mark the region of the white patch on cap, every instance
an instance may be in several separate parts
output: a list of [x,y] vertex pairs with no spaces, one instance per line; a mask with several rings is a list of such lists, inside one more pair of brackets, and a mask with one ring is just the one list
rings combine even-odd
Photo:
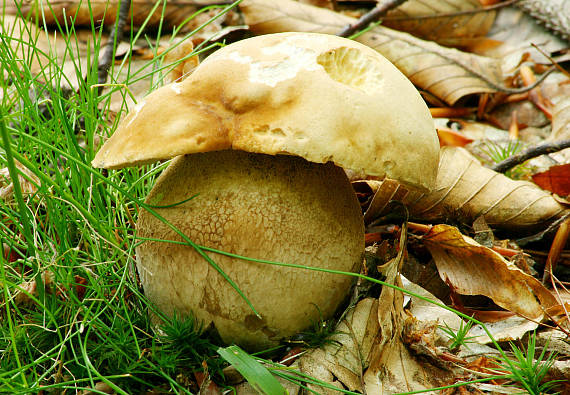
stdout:
[[170,85],[170,86],[173,91],[178,95],[181,94],[181,89],[179,85],[181,84],[175,82]]
[[287,42],[283,42],[273,46],[261,49],[265,54],[272,55],[281,53],[285,55],[282,59],[276,60],[255,61],[249,56],[240,54],[236,51],[229,54],[228,58],[238,63],[246,64],[250,65],[249,78],[251,82],[264,84],[274,88],[279,82],[294,78],[301,70],[306,70],[313,71],[323,68],[316,62],[317,53],[313,50],[296,45],[291,44]]

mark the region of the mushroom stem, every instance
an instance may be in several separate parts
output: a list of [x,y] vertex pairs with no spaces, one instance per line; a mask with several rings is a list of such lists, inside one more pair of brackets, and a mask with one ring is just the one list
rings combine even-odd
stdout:
[[[178,157],[161,175],[145,203],[170,207],[154,209],[197,244],[248,257],[350,272],[357,270],[361,262],[364,245],[363,221],[357,199],[343,170],[331,164],[315,164],[298,157],[255,154],[238,151],[217,151]],[[212,322],[223,340],[253,350],[269,346],[304,329],[321,316],[330,318],[349,293],[352,278],[329,273],[315,272],[246,261],[228,256],[216,255],[216,263],[237,284],[262,316],[257,318],[229,284],[189,246],[147,240],[137,248],[137,265],[147,297],[166,313],[192,313],[207,326]],[[138,234],[144,238],[179,241],[180,237],[167,225],[152,215],[141,211],[137,228]],[[199,195],[183,204],[168,206],[195,194]]]

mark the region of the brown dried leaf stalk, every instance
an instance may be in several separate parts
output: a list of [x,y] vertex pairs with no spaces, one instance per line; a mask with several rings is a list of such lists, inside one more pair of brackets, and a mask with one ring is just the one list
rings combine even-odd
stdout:
[[[375,49],[398,67],[415,85],[432,93],[451,105],[466,95],[484,92],[492,92],[501,89],[503,78],[499,60],[469,54],[453,49],[441,47],[435,43],[418,39],[408,34],[377,26],[357,38],[357,40]],[[329,10],[309,6],[290,0],[277,0],[270,2],[259,0],[246,0],[239,4],[247,23],[255,34],[264,34],[288,31],[316,32],[334,34],[346,25],[355,23],[355,19]]]

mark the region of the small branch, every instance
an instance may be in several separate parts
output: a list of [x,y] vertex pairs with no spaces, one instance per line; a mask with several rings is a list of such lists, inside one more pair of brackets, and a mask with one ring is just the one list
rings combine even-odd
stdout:
[[561,253],[569,238],[570,228],[570,218],[568,218],[563,222],[561,224],[556,233],[547,257],[546,263],[543,275],[542,282],[546,285],[550,282],[554,286],[553,274],[558,262],[560,258]]
[[403,3],[408,0],[385,0],[360,18],[353,25],[348,25],[336,34],[341,37],[348,37],[361,30],[367,27],[371,23],[376,22],[390,10],[397,7]]
[[497,172],[502,173],[526,161],[535,157],[560,151],[561,150],[570,147],[570,139],[540,144],[529,148],[498,163],[491,167],[491,169]]
[[[123,31],[125,26],[131,3],[131,0],[121,0],[120,5],[118,18],[105,45],[102,49],[102,54],[99,60],[98,67],[98,84],[105,84],[107,80],[109,70],[112,62],[114,61],[116,45],[122,41],[123,35]],[[101,91],[103,87],[99,87],[99,91]]]

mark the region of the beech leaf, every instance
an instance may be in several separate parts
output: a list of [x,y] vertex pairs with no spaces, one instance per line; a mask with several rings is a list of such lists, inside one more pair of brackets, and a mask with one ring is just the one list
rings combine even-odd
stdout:
[[495,19],[495,11],[484,11],[481,3],[477,0],[435,0],[427,2],[423,0],[409,0],[390,12],[382,21],[382,25],[396,30],[407,32],[425,40],[431,40],[444,45],[455,46],[483,38],[489,31]]
[[[464,96],[477,93],[497,91],[503,82],[500,60],[470,54],[453,49],[443,47],[433,42],[421,40],[411,35],[380,26],[376,26],[355,39],[375,49],[399,68],[416,86],[428,91],[447,103],[452,105]],[[310,6],[290,0],[276,0],[269,2],[261,0],[245,0],[239,4],[247,23],[255,34],[265,34],[292,31],[335,34],[348,24],[353,24],[356,19],[325,9]]]
[[467,295],[483,295],[489,297],[498,305],[510,311],[536,321],[542,318],[545,310],[557,304],[556,299],[537,279],[523,272],[496,252],[479,244],[472,239],[461,234],[458,229],[452,226],[441,224],[433,227],[423,238],[424,245],[428,248],[435,262],[441,277],[445,282],[453,286],[456,292]]
[[562,165],[552,166],[546,171],[534,174],[532,177],[533,181],[542,188],[562,196],[566,196],[570,195],[570,164],[564,164]]
[[[69,0],[50,0],[46,1],[21,2],[20,10],[23,15],[44,18],[47,25],[65,24],[65,16],[76,25],[90,26],[92,20],[101,21],[104,25],[111,26],[115,24],[119,6],[119,0],[93,0],[89,1]],[[153,0],[132,0],[130,15],[133,21],[134,26],[141,26],[148,19],[147,26],[152,27],[162,23],[168,26],[180,26],[184,23],[181,31],[190,31],[206,22],[219,11],[214,9],[197,15],[186,23],[190,16],[202,8],[199,1],[169,0],[163,9],[162,5],[156,7],[157,3]],[[7,14],[19,15],[19,10],[15,0],[8,0],[7,5]],[[131,24],[129,19],[127,25]]]
[[439,169],[434,191],[425,194],[414,191],[402,191],[403,187],[391,179],[383,182],[371,180],[363,181],[375,194],[365,214],[366,223],[384,214],[389,200],[399,200],[405,204],[413,218],[431,222],[450,220],[470,224],[479,216],[483,216],[488,225],[495,228],[506,229],[514,231],[530,231],[544,228],[554,221],[570,213],[568,205],[561,203],[550,193],[530,182],[513,180],[481,165],[466,149],[455,147],[443,147],[441,151]]

